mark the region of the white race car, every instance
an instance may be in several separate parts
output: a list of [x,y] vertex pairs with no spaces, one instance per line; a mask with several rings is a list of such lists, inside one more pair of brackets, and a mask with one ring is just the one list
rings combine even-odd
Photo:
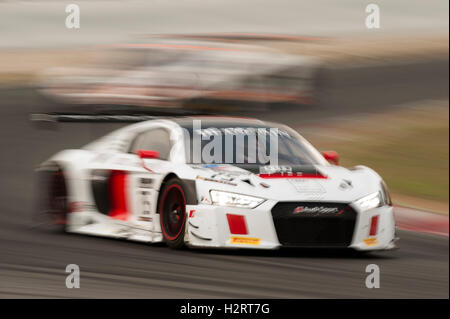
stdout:
[[[317,247],[350,248],[358,250],[382,250],[396,248],[395,224],[389,192],[381,177],[371,169],[361,166],[348,169],[337,165],[337,155],[333,152],[319,152],[295,131],[283,125],[251,119],[216,117],[182,117],[150,120],[125,126],[79,149],[61,151],[40,165],[37,169],[40,177],[38,191],[45,210],[56,224],[62,224],[66,232],[120,238],[151,243],[165,242],[172,248],[184,247],[275,249],[282,247]],[[267,158],[276,159],[267,163]]]

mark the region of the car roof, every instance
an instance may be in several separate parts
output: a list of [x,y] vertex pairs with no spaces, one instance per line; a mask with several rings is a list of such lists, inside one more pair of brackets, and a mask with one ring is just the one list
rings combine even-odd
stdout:
[[188,117],[176,118],[169,119],[184,128],[192,128],[193,122],[195,120],[200,120],[203,127],[211,127],[244,126],[248,126],[263,127],[267,125],[265,122],[254,118],[239,117],[227,116],[192,116]]
[[132,124],[112,132],[103,138],[107,138],[125,133],[127,134],[131,132],[136,133],[143,132],[154,126],[154,124],[158,125],[158,122],[162,126],[177,126],[189,130],[193,129],[194,120],[201,120],[201,128],[216,128],[239,127],[245,128],[254,127],[281,127],[282,125],[277,123],[267,122],[252,118],[225,116],[210,116],[204,115],[202,116],[165,117],[160,117],[150,120]]

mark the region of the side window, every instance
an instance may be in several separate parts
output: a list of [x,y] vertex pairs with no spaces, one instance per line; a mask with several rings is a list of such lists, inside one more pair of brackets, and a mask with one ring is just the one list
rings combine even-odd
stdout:
[[151,129],[151,130],[141,133],[135,138],[131,145],[130,149],[130,153],[136,153],[137,150],[154,150],[159,152],[161,160],[167,160],[171,149],[170,136],[168,131],[164,129]]

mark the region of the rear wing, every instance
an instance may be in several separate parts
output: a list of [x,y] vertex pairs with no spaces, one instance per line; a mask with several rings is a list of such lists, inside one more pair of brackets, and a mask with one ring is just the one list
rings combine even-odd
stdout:
[[156,116],[145,114],[134,114],[130,115],[122,114],[70,114],[48,113],[37,113],[29,115],[32,122],[49,123],[66,122],[89,123],[132,123],[163,118],[163,116]]

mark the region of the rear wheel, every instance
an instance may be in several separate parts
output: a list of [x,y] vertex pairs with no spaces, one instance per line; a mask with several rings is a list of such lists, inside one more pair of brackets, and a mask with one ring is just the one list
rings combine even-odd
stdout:
[[65,231],[67,220],[68,205],[67,198],[67,189],[64,174],[62,170],[58,170],[51,175],[49,183],[49,196],[48,211],[53,224],[58,225],[62,231]]
[[183,189],[182,182],[177,178],[170,178],[164,185],[160,193],[158,208],[158,210],[160,217],[160,222],[161,228],[165,241],[169,247],[176,249],[182,248],[184,245],[184,238],[186,218],[186,200],[185,193]]

